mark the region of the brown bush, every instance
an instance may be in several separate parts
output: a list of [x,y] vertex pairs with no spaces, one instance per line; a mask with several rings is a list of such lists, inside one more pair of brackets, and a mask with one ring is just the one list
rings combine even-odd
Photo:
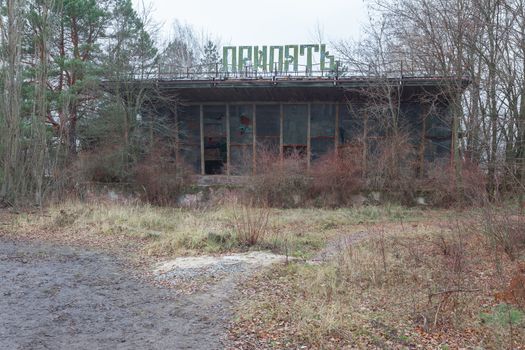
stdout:
[[248,191],[248,195],[255,203],[278,207],[295,207],[303,204],[307,196],[309,187],[309,181],[306,175],[306,160],[302,154],[294,152],[281,159],[280,155],[265,148],[260,148],[257,153],[256,174],[250,184]]
[[525,262],[519,262],[517,266],[516,270],[511,279],[508,286],[501,292],[495,293],[495,300],[501,302],[513,304],[525,309]]
[[417,173],[416,170],[416,151],[414,146],[410,141],[410,135],[403,133],[397,134],[383,137],[377,140],[374,147],[369,154],[366,171],[367,179],[367,187],[369,190],[382,191],[389,199],[403,203],[413,204],[417,189],[416,182]]
[[415,147],[410,141],[409,135],[402,133],[395,135],[384,137],[378,140],[373,152],[369,154],[366,172],[367,183],[366,187],[370,190],[382,191],[391,200],[406,204],[414,204],[416,196],[423,195],[431,205],[441,207],[449,207],[453,205],[476,205],[486,201],[486,176],[479,166],[467,160],[462,160],[459,181],[456,181],[455,169],[449,158],[438,159],[432,162],[424,164],[423,170],[419,163]]
[[459,204],[466,205],[479,205],[485,203],[487,198],[486,185],[486,176],[478,166],[469,161],[463,161],[461,165],[460,181],[456,182],[455,170],[452,165],[449,159],[439,159],[431,163],[427,164],[427,174],[421,186],[427,195],[430,203],[435,206],[444,207],[448,207]]
[[499,208],[493,205],[487,205],[483,210],[481,220],[483,232],[492,245],[495,252],[502,250],[508,256],[510,260],[516,260],[525,248],[525,215],[520,208],[505,207]]
[[253,246],[257,244],[268,235],[269,229],[269,223],[270,209],[265,206],[255,207],[252,202],[248,204],[242,204],[234,207],[234,213],[232,223],[237,240],[240,245],[247,246]]
[[257,154],[257,174],[251,183],[248,193],[252,201],[278,207],[316,206],[327,207],[337,207],[351,203],[351,196],[361,190],[362,183],[361,179],[362,171],[360,160],[354,148],[349,148],[340,151],[337,155],[333,153],[327,154],[312,163],[310,171],[307,171],[307,160],[304,154],[297,152],[293,152],[281,158],[279,154],[265,150],[260,150]]
[[88,193],[100,192],[102,188],[107,193],[108,189],[128,190],[129,180],[130,168],[126,155],[122,146],[106,144],[95,149],[81,151],[75,158],[67,158],[59,159],[58,165],[54,167],[50,177],[49,199],[52,201],[62,201],[66,199],[78,200],[84,200]]
[[158,145],[151,150],[142,161],[138,162],[135,167],[133,180],[135,186],[141,195],[142,199],[152,204],[163,205],[175,204],[178,198],[191,184],[191,173],[186,165],[181,162],[177,163],[168,148]]
[[431,205],[439,207],[449,207],[453,205],[477,205],[486,201],[486,176],[476,164],[466,161],[461,164],[460,181],[456,182],[455,170],[451,165],[449,159],[439,159],[433,162],[424,164],[423,169],[419,163],[416,150],[407,134],[401,133],[376,139],[368,152],[366,168],[363,167],[363,147],[361,143],[347,144],[335,153],[326,154],[311,163],[310,171],[307,171],[305,153],[293,152],[282,157],[277,153],[264,148],[257,151],[256,175],[251,182],[248,192],[248,197],[271,206],[284,207],[310,206],[327,207],[337,207],[352,204],[353,195],[373,191],[381,191],[386,199],[403,204],[414,205],[418,196],[423,196]]
[[76,159],[71,168],[76,174],[76,181],[85,182],[118,183],[127,181],[128,171],[129,171],[127,155],[124,148],[118,145],[103,145],[94,150],[81,152]]
[[335,207],[350,204],[352,195],[360,192],[363,188],[362,173],[361,150],[357,147],[349,147],[341,150],[337,153],[326,154],[319,159],[312,163],[310,173],[310,188],[309,195],[315,204],[325,207]]

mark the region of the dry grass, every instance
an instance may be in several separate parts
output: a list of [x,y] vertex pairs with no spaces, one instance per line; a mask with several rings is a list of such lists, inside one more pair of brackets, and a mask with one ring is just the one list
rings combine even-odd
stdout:
[[[265,214],[260,217],[246,217],[236,204],[200,209],[165,208],[136,203],[121,203],[96,200],[89,203],[67,202],[49,207],[44,213],[21,214],[12,216],[6,227],[9,232],[19,235],[28,235],[36,238],[57,240],[63,242],[102,246],[110,249],[122,245],[149,256],[174,256],[209,253],[217,253],[247,249],[266,249],[303,258],[307,258],[324,246],[326,240],[342,231],[358,229],[353,225],[360,225],[387,220],[415,220],[422,217],[423,212],[393,206],[330,210],[310,209],[264,209],[256,208],[248,209],[249,213],[261,212]],[[264,226],[264,233],[250,246],[239,230],[239,220],[257,227]],[[263,226],[259,219],[263,220]]]
[[233,338],[248,338],[243,341],[254,346],[246,348],[272,348],[272,344],[304,344],[310,348],[330,349],[351,348],[405,348],[418,347],[440,349],[456,348],[521,349],[525,343],[525,313],[516,306],[507,306],[495,300],[495,294],[506,288],[515,268],[515,263],[504,254],[495,262],[492,243],[473,226],[471,218],[479,213],[470,211],[466,217],[441,217],[441,222],[368,225],[370,238],[342,248],[335,260],[323,265],[296,264],[284,267],[278,267],[255,278],[244,286],[245,302],[239,309],[240,319],[232,328]]
[[[524,314],[519,308],[502,304],[494,298],[507,287],[518,262],[524,260],[523,250],[515,250],[510,257],[503,244],[495,244],[485,220],[485,210],[470,210],[460,213],[412,209],[396,206],[366,207],[330,210],[309,208],[301,209],[249,208],[251,226],[260,219],[265,223],[264,233],[259,235],[253,246],[245,245],[239,235],[238,222],[243,214],[236,205],[191,209],[162,208],[134,203],[95,202],[88,204],[69,202],[49,208],[45,213],[22,214],[11,217],[5,229],[20,235],[29,232],[36,237],[47,236],[69,241],[79,240],[83,244],[102,243],[112,249],[125,243],[133,246],[137,253],[146,256],[173,256],[218,253],[251,249],[268,249],[302,258],[285,266],[278,266],[247,282],[241,289],[244,296],[239,311],[239,319],[232,327],[232,335],[246,348],[296,348],[302,345],[312,348],[336,349],[347,348],[475,348],[518,348],[525,343]],[[367,231],[367,238],[342,247],[333,260],[323,264],[308,264],[304,262],[316,254],[330,240],[341,235]],[[509,220],[492,220],[499,232],[505,232],[504,224],[522,222],[518,212]],[[496,216],[504,211],[495,211]]]

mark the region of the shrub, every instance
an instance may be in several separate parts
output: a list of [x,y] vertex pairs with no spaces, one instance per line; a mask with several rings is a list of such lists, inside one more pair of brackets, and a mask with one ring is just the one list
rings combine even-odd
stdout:
[[514,208],[510,207],[502,208],[498,208],[494,206],[486,206],[483,210],[481,221],[483,226],[482,230],[496,250],[500,248],[512,260],[518,259],[519,253],[525,248],[525,215],[520,208]]
[[256,175],[252,180],[248,189],[248,194],[252,201],[272,206],[288,208],[297,206],[303,203],[307,196],[309,188],[309,179],[305,176],[306,170],[306,161],[302,154],[295,152],[281,159],[279,155],[267,149],[262,148],[257,152]]
[[134,184],[141,195],[142,199],[152,204],[163,205],[175,204],[178,198],[191,184],[191,174],[185,164],[181,162],[177,163],[168,148],[158,145],[149,152],[142,161],[138,162],[134,169]]
[[438,159],[431,163],[427,164],[427,173],[424,182],[421,186],[425,191],[431,204],[436,206],[445,207],[460,203],[464,205],[483,204],[486,200],[486,176],[478,166],[468,161],[463,161],[461,167],[460,182],[456,184],[455,177],[455,171],[449,159]]
[[307,172],[307,161],[304,154],[297,152],[292,152],[281,158],[277,153],[262,149],[257,154],[257,174],[250,183],[248,194],[252,201],[272,206],[286,208],[313,205],[325,207],[335,207],[350,204],[352,195],[360,191],[362,187],[362,168],[360,164],[360,159],[353,148],[343,149],[337,154],[333,153],[327,154],[312,163],[310,171]]
[[310,185],[309,196],[318,204],[324,207],[334,207],[351,204],[351,196],[361,191],[363,186],[362,175],[361,157],[356,148],[341,149],[338,153],[326,154],[312,164],[310,175]]
[[93,150],[88,150],[80,153],[73,165],[71,170],[76,173],[74,179],[78,181],[108,183],[118,183],[127,181],[129,173],[129,167],[127,161],[127,155],[125,150],[122,146],[114,145],[105,145]]
[[378,190],[384,192],[390,199],[404,203],[413,203],[416,188],[415,184],[416,174],[416,151],[413,144],[411,144],[409,135],[404,133],[398,133],[398,134],[387,136],[377,140],[373,147],[370,151],[367,163],[367,177],[368,181],[367,186],[370,190]]
[[251,204],[245,204],[234,206],[234,213],[232,223],[237,240],[240,245],[247,246],[253,246],[260,242],[265,237],[268,235],[270,210],[267,206],[256,207]]

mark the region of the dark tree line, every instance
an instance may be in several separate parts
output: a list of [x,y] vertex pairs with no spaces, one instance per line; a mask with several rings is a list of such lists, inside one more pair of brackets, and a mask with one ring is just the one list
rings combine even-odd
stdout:
[[[202,66],[211,69],[220,60],[217,41],[200,35],[190,26],[176,22],[169,40],[163,45],[157,44],[155,29],[147,15],[134,10],[130,0],[2,0],[0,8],[0,201],[10,203],[29,198],[39,203],[47,195],[68,185],[83,154],[105,159],[112,173],[108,176],[122,181],[132,173],[133,166],[158,138],[170,141],[174,134],[167,117],[170,111],[159,111],[154,119],[141,116],[141,106],[152,101],[151,91],[142,86],[121,84],[112,94],[105,93],[102,82],[150,78],[159,72],[179,72],[190,66]],[[362,42],[339,42],[337,48],[347,68],[380,77],[387,77],[394,71],[424,72],[435,76],[467,78],[471,81],[464,94],[454,93],[462,89],[461,79],[448,79],[442,86],[444,96],[460,96],[449,100],[453,142],[451,177],[461,188],[463,163],[467,160],[482,166],[487,176],[487,191],[493,199],[507,193],[524,192],[525,174],[525,0],[441,0],[371,1],[371,22]],[[380,102],[369,108],[368,118],[374,114],[381,117],[391,136],[399,133],[399,102],[395,97],[395,87],[380,83],[372,91]]]
[[209,55],[191,27],[176,23],[174,34],[163,50],[155,40],[158,30],[151,22],[148,13],[137,13],[130,0],[0,0],[0,88],[2,92],[0,99],[0,202],[11,204],[29,199],[40,203],[45,196],[65,186],[69,186],[82,153],[94,152],[94,148],[104,148],[118,176],[128,171],[144,144],[146,136],[153,128],[168,133],[163,125],[148,125],[140,115],[140,107],[149,97],[143,88],[135,86],[133,92],[124,84],[110,95],[103,88],[103,81],[126,81],[151,78],[168,58],[179,62],[189,57],[194,61],[203,60]]
[[[358,43],[340,42],[337,46],[350,67],[379,77],[386,77],[393,72],[402,72],[406,75],[425,75],[455,78],[444,81],[441,88],[443,95],[448,96],[450,107],[452,132],[453,156],[453,177],[461,184],[461,168],[465,160],[480,165],[487,176],[487,190],[490,197],[496,199],[509,194],[525,193],[525,2],[521,0],[409,0],[405,1],[371,0],[370,5],[371,20],[364,40]],[[390,127],[396,129],[397,107],[396,101],[388,101],[387,113],[383,113],[383,118]],[[471,81],[463,94],[458,94],[464,79]],[[390,88],[384,83],[382,96],[391,96]]]

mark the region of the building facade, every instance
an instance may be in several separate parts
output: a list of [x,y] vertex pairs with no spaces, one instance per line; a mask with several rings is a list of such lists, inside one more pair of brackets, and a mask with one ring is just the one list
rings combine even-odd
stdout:
[[397,127],[408,136],[421,157],[421,162],[449,157],[451,152],[451,137],[449,99],[442,96],[440,81],[435,79],[407,78],[382,81],[380,91],[388,91],[389,97],[378,96],[377,87],[372,87],[371,81],[351,78],[326,79],[322,78],[302,79],[289,78],[285,79],[239,79],[194,81],[182,80],[161,81],[161,91],[175,95],[179,105],[171,112],[177,126],[176,159],[185,163],[199,175],[246,175],[256,173],[258,153],[269,152],[285,157],[291,154],[299,155],[305,158],[307,166],[326,154],[366,142],[367,146],[372,148],[386,136],[392,119],[396,119]]
[[460,96],[468,81],[461,78],[446,78],[400,71],[379,77],[365,74],[353,74],[343,67],[326,49],[326,45],[287,45],[263,47],[254,46],[224,47],[222,63],[209,66],[180,69],[159,67],[158,77],[140,82],[142,88],[149,88],[161,97],[159,104],[165,106],[145,106],[145,114],[161,110],[176,124],[176,148],[174,156],[177,162],[183,162],[198,175],[247,175],[257,173],[258,157],[268,152],[284,158],[292,154],[304,157],[307,167],[324,155],[350,147],[364,147],[367,154],[373,154],[373,148],[395,128],[406,136],[417,150],[419,163],[450,156],[453,149],[450,104]]

